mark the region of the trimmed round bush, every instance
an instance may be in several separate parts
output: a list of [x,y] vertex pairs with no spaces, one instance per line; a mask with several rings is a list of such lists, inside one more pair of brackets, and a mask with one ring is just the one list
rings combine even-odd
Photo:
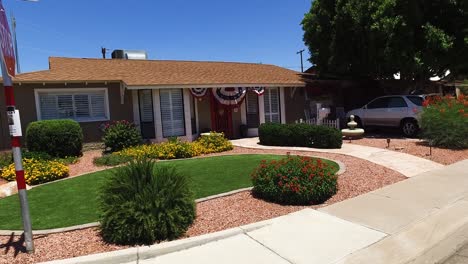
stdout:
[[29,124],[26,130],[26,144],[29,151],[36,152],[44,152],[54,157],[59,157],[61,158],[73,156],[79,156],[82,154],[83,136],[82,130],[78,122],[68,119],[62,119],[60,120],[46,120],[33,122]]
[[[25,180],[28,185],[33,185],[40,184],[56,180],[67,177],[69,174],[69,168],[61,162],[52,160],[43,160],[23,158],[23,162],[24,174]],[[8,181],[12,181],[16,179],[15,169],[14,162],[8,166],[3,168],[0,176]]]
[[302,123],[303,124],[289,124],[269,123],[265,123],[259,126],[259,136],[260,144],[274,146],[294,146],[318,148],[341,148],[342,144],[342,134],[340,130],[324,126],[311,125]]
[[125,120],[115,121],[105,124],[103,128],[104,134],[102,139],[106,147],[110,152],[114,152],[122,150],[122,149],[138,145],[142,143],[142,137],[140,132],[136,126],[132,123]]
[[307,157],[293,156],[288,156],[278,161],[272,161],[268,163],[264,161],[252,172],[253,194],[258,197],[273,202],[284,204],[301,205],[305,205],[322,203],[331,197],[337,190],[337,178],[334,167],[325,162],[320,159]]
[[468,98],[462,95],[458,98],[442,97],[435,97],[427,99],[423,104],[424,107],[421,116],[421,123],[422,137],[436,146],[457,149],[464,149],[468,148]]
[[174,168],[166,166],[156,166],[154,161],[146,159],[140,159],[136,161],[130,161],[129,165],[116,169],[113,174],[103,184],[99,198],[101,212],[100,219],[101,234],[104,240],[109,243],[125,245],[150,245],[163,240],[172,240],[181,237],[193,222],[196,215],[194,197],[189,185],[189,179],[182,175],[178,174]]

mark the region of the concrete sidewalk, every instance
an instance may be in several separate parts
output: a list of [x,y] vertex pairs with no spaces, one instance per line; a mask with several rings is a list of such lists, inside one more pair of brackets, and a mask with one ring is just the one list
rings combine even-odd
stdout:
[[407,154],[379,148],[343,143],[342,148],[340,149],[322,149],[302,147],[288,147],[266,146],[258,144],[259,140],[258,138],[245,138],[231,141],[233,145],[246,148],[261,149],[284,150],[285,152],[289,150],[302,151],[318,152],[333,153],[353,156],[359,158],[364,159],[391,169],[396,171],[408,177],[412,177],[421,173],[429,171],[443,167],[444,165],[422,158]]
[[[60,261],[52,263],[204,263],[293,263],[297,264],[308,263],[328,264],[337,263],[437,263],[451,256],[464,244],[468,242],[468,159],[458,163],[418,175],[412,178],[360,196],[316,210],[307,209],[268,221],[204,236],[187,239],[189,244],[181,240],[148,247],[140,247],[127,250],[131,256],[121,251],[107,253]],[[169,247],[170,243],[177,244],[177,247]]]

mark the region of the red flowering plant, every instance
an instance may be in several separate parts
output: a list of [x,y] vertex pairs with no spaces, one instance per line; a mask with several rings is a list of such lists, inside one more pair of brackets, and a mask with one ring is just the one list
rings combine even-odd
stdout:
[[426,99],[423,103],[424,108],[421,114],[421,121],[422,137],[430,143],[435,146],[450,148],[461,149],[468,148],[468,98],[461,94],[458,98],[448,96],[442,97],[433,97]]
[[134,123],[130,122],[126,120],[122,120],[118,121],[113,121],[103,124],[101,127],[104,134],[102,138],[106,148],[106,151],[112,152],[119,151],[125,148],[141,144],[142,140],[141,134],[139,130]]
[[253,194],[257,197],[270,201],[285,204],[305,204],[303,205],[322,203],[331,197],[337,190],[337,178],[336,173],[338,166],[336,163],[315,158],[288,155],[288,156],[278,161],[274,160],[270,162],[262,161],[260,165],[251,174],[253,185]]

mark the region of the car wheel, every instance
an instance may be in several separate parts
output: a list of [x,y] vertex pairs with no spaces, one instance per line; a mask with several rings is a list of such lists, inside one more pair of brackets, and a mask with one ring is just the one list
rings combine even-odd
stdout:
[[402,122],[401,129],[403,134],[407,137],[415,137],[419,129],[417,122],[414,120],[405,120]]

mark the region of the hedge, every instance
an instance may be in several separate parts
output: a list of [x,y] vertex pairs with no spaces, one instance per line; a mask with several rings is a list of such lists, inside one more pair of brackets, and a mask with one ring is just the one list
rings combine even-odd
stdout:
[[311,125],[307,124],[289,124],[265,123],[259,126],[259,134],[260,144],[274,146],[294,146],[318,148],[341,148],[342,142],[342,134],[340,130],[324,126]]
[[40,152],[44,152],[54,157],[62,157],[78,156],[82,154],[83,134],[80,125],[75,121],[67,119],[62,119],[60,120],[50,120],[38,121],[30,123],[26,130],[26,144],[29,151]]

